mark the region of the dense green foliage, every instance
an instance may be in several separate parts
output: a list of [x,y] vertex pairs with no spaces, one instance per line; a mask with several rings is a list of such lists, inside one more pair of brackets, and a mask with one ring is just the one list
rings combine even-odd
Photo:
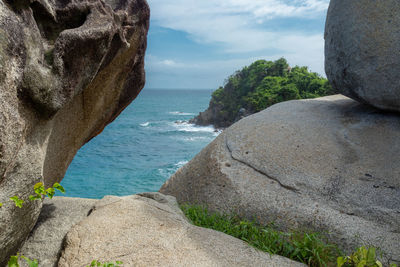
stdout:
[[286,60],[283,58],[273,61],[259,60],[246,67],[232,75],[228,78],[224,86],[214,91],[210,104],[218,113],[219,121],[226,121],[228,125],[232,124],[237,117],[241,108],[245,108],[250,113],[255,113],[277,103],[290,100],[312,98],[335,94],[327,79],[314,72],[309,72],[307,67],[297,67],[290,68]]
[[341,254],[336,246],[327,244],[320,235],[315,233],[311,234],[301,233],[285,233],[277,230],[272,227],[266,227],[260,226],[253,222],[239,219],[237,216],[223,215],[216,213],[211,213],[205,208],[201,206],[183,205],[181,207],[186,216],[191,220],[193,224],[202,227],[213,229],[235,237],[245,241],[251,245],[263,251],[273,254],[278,254],[297,261],[302,262],[311,266],[335,266],[337,257]]

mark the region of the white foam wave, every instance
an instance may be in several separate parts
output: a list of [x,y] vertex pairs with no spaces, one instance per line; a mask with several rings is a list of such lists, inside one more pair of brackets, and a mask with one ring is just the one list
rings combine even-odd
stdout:
[[150,123],[148,122],[144,122],[146,123],[141,123],[140,126],[145,127],[149,126]]
[[173,125],[178,131],[187,132],[202,132],[217,133],[214,128],[213,126],[200,126],[186,122],[176,121],[178,122],[174,122]]
[[189,162],[184,160],[183,161],[179,161],[179,162],[174,164],[173,167],[162,168],[158,169],[159,174],[163,177],[165,178],[169,178],[172,175],[180,168]]
[[223,132],[223,130],[215,130],[214,133],[215,138],[217,136]]
[[179,168],[183,166],[189,162],[187,161],[181,161],[175,164],[174,165]]
[[192,116],[197,114],[192,113],[189,113],[177,111],[171,111],[173,112],[168,112],[169,114],[174,115],[187,116],[192,115]]
[[200,136],[195,136],[193,137],[187,137],[181,138],[185,141],[191,141],[191,142],[195,141],[206,140],[210,140],[210,137]]

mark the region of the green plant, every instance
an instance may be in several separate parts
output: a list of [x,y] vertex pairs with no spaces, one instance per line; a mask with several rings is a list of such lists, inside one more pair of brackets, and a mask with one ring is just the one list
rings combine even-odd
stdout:
[[20,266],[18,260],[19,262],[19,258],[22,258],[27,263],[29,267],[38,267],[39,265],[37,260],[32,260],[22,255],[18,254],[15,256],[11,256],[9,261],[8,262],[8,267],[18,267]]
[[[54,183],[53,187],[52,187],[45,189],[45,188],[42,182],[38,183],[34,185],[34,190],[35,194],[29,196],[29,200],[31,200],[31,201],[44,199],[47,195],[50,199],[54,196],[56,190],[60,191],[61,193],[65,193],[65,189],[58,183]],[[18,208],[22,208],[23,204],[25,201],[17,196],[14,196],[10,198]],[[0,203],[0,209],[3,205],[3,203]]]
[[38,182],[40,183],[35,184],[34,189],[35,195],[30,195],[29,198],[32,201],[42,199],[44,199],[47,195],[51,200],[54,195],[56,190],[60,191],[61,193],[65,193],[65,189],[58,183],[54,183],[53,187],[52,187],[45,189],[45,188],[42,182]]
[[272,225],[268,226],[262,226],[250,221],[241,219],[237,216],[224,214],[213,213],[209,212],[207,208],[201,206],[191,205],[182,205],[181,208],[186,216],[197,226],[214,229],[248,242],[251,245],[261,250],[272,254],[276,254],[313,266],[331,266],[335,265],[336,259],[341,254],[337,247],[326,243],[321,235],[316,233],[309,234],[305,233],[287,233],[276,230]]
[[16,206],[20,208],[22,208],[23,202],[24,204],[24,200],[20,199],[18,196],[14,196],[9,199],[13,201],[14,201],[15,205]]
[[86,266],[89,267],[119,267],[124,263],[120,261],[116,261],[115,263],[112,262],[102,263],[96,260],[93,260],[90,265]]
[[[367,247],[363,246],[359,248],[354,253],[349,256],[342,257],[338,257],[337,260],[337,267],[381,267],[383,266],[381,262],[377,259],[376,252],[376,248],[372,247]],[[389,266],[393,267],[397,267],[397,265],[393,263]]]

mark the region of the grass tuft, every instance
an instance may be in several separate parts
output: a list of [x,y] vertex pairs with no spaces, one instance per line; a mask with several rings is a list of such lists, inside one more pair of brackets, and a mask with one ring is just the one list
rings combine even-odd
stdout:
[[216,230],[235,237],[245,241],[256,248],[268,253],[280,255],[306,264],[311,267],[318,266],[336,266],[336,258],[342,254],[339,250],[336,245],[327,244],[322,236],[316,233],[287,233],[279,231],[270,226],[261,226],[254,222],[246,220],[242,220],[237,216],[209,212],[209,210],[203,206],[189,205],[182,205],[181,208],[186,216],[191,220],[194,225],[202,227]]

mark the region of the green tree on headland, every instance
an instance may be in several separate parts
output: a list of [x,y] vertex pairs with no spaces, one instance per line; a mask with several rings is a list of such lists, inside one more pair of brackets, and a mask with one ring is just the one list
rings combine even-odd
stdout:
[[232,75],[225,81],[225,86],[220,88],[213,92],[208,110],[202,113],[193,120],[198,124],[212,124],[218,127],[227,127],[239,119],[243,112],[247,115],[260,111],[274,104],[285,101],[297,99],[313,98],[318,97],[335,94],[336,93],[329,84],[328,80],[313,72],[309,72],[307,67],[300,67],[298,66],[291,68],[284,57],[274,61],[259,60],[246,67]]

